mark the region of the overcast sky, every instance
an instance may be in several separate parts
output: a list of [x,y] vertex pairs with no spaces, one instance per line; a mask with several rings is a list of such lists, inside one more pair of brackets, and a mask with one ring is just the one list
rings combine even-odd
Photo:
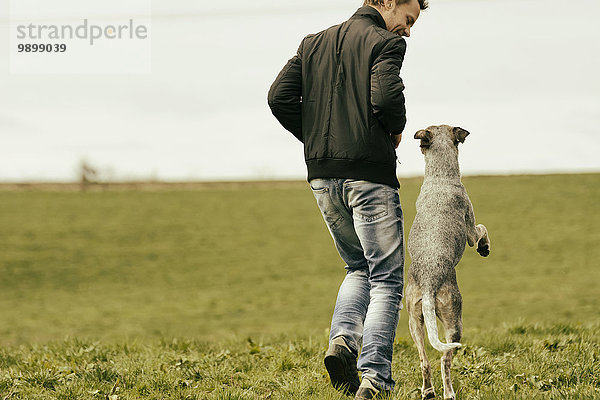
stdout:
[[[152,1],[151,49],[151,74],[118,75],[26,75],[9,73],[9,7],[5,1],[0,6],[0,69],[0,181],[74,180],[79,160],[86,159],[107,177],[121,179],[211,180],[304,178],[306,173],[300,143],[279,126],[266,105],[267,90],[283,65],[295,52],[302,37],[346,20],[361,5],[361,1],[276,0],[211,2],[186,0]],[[401,74],[406,86],[408,124],[398,154],[400,161],[399,176],[421,175],[425,166],[416,140],[411,138],[416,130],[435,124],[458,125],[472,132],[459,151],[463,174],[542,172],[600,171],[600,28],[600,2],[596,0],[430,0],[431,8],[422,14],[407,40],[408,48]],[[82,0],[61,0],[82,4]]]

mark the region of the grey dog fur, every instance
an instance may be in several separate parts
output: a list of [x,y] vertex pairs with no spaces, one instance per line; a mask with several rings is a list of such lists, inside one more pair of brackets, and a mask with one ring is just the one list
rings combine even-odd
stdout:
[[[429,340],[433,347],[443,352],[441,363],[444,392],[444,399],[454,399],[455,395],[450,378],[450,368],[454,349],[461,346],[459,342],[462,334],[462,298],[458,287],[455,268],[464,253],[466,242],[472,247],[476,244],[478,253],[485,257],[490,252],[490,243],[486,227],[480,224],[476,225],[472,204],[461,181],[458,159],[458,144],[464,141],[469,132],[461,128],[441,125],[418,131],[414,138],[421,140],[421,147],[426,163],[424,179],[416,205],[417,213],[408,236],[408,249],[412,262],[408,270],[405,292],[410,331],[419,352],[423,380],[422,399],[433,398],[435,394],[432,382],[431,368],[425,352],[424,336],[426,327]],[[443,324],[447,343],[442,343],[438,337],[436,314]]]

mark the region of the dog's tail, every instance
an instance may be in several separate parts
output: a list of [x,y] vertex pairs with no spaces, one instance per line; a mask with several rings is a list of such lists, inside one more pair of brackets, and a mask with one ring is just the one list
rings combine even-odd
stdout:
[[422,310],[429,340],[432,346],[437,350],[441,352],[445,352],[462,346],[460,343],[444,343],[439,340],[438,335],[435,307],[435,300],[432,293],[423,293],[422,306]]

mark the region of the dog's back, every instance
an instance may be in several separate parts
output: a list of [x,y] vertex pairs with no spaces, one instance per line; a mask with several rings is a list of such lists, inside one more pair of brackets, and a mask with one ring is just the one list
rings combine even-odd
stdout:
[[425,285],[439,286],[437,280],[443,281],[447,274],[451,272],[462,257],[467,239],[465,217],[471,202],[461,181],[458,160],[458,143],[463,141],[468,133],[463,130],[458,131],[448,126],[439,127],[431,127],[422,133],[421,148],[425,156],[426,168],[424,179],[416,205],[417,213],[408,237],[408,250],[411,257],[411,273],[421,287]]
[[430,182],[423,183],[416,205],[417,212],[411,228],[408,240],[408,250],[412,261],[410,270],[420,287],[427,282],[432,283],[437,279],[443,279],[443,276],[457,265],[464,252],[466,240],[466,230],[465,217],[469,201],[464,188],[460,182]]

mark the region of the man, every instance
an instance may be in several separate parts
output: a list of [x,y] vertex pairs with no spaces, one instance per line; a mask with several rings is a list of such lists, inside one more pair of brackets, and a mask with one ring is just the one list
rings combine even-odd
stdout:
[[[304,38],[296,54],[285,66],[272,85],[268,95],[269,106],[281,124],[303,143],[309,183],[339,253],[346,264],[346,276],[340,287],[332,319],[328,350],[324,362],[334,387],[360,399],[381,398],[392,393],[395,384],[391,372],[393,345],[402,299],[404,255],[402,211],[398,193],[399,184],[396,175],[396,153],[406,121],[402,81],[399,75],[406,47],[403,36],[410,37],[410,30],[427,4],[426,0],[366,0],[362,7],[346,22]],[[358,378],[357,368],[362,371],[362,383]]]

